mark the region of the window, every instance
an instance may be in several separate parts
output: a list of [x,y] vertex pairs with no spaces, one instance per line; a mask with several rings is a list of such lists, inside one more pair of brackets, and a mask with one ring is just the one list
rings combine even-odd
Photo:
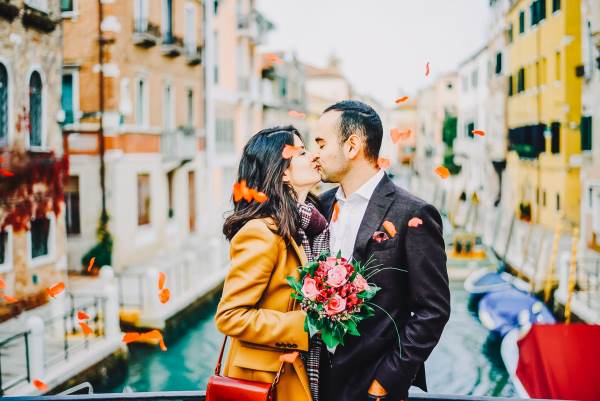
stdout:
[[188,89],[187,92],[187,119],[186,119],[188,128],[189,127],[193,127],[194,125],[194,94],[192,89]]
[[142,79],[139,79],[136,85],[136,99],[135,120],[137,125],[147,125],[147,104],[148,100],[147,87],[146,81]]
[[557,193],[556,196],[556,211],[560,211],[560,194]]
[[506,33],[507,37],[507,41],[510,45],[513,42],[514,38],[514,32],[513,25],[511,22],[508,26]]
[[149,12],[148,5],[148,0],[134,0],[134,16],[135,32],[148,32],[148,16]]
[[581,151],[592,151],[592,116],[582,116],[580,124],[581,146]]
[[525,32],[525,13],[523,9],[519,14],[519,33],[522,34]]
[[536,25],[546,18],[546,0],[535,0],[530,4],[531,22],[531,26]]
[[472,138],[474,137],[473,130],[475,129],[475,125],[474,122],[469,122],[465,127],[466,131],[466,135],[470,138]]
[[74,4],[74,0],[61,0],[61,12],[66,13],[72,13],[75,11]]
[[0,233],[0,267],[8,262],[8,255],[9,249],[8,237],[9,233],[5,230],[1,230]]
[[552,0],[552,11],[553,13],[559,11],[561,7],[561,1],[559,0]]
[[541,21],[545,19],[546,17],[546,0],[537,0],[538,8],[538,21]]
[[167,130],[171,130],[175,128],[175,116],[174,99],[172,87],[170,84],[167,84],[164,89],[163,108],[163,128]]
[[138,218],[138,226],[150,224],[150,209],[151,205],[150,186],[150,175],[146,173],[142,174],[138,174],[137,176]]
[[189,210],[188,223],[190,232],[194,232],[196,228],[196,198],[195,171],[188,171],[188,204]]
[[518,73],[517,84],[517,93],[521,93],[522,92],[525,90],[525,70],[524,68],[520,68]]
[[193,4],[188,1],[185,5],[185,26],[184,43],[187,54],[195,54],[197,42],[196,37],[196,21],[195,8]]
[[509,97],[513,96],[514,92],[514,80],[512,75],[508,77],[508,95]]
[[476,89],[478,85],[478,70],[476,69],[472,71],[471,77],[471,81],[473,89]]
[[530,4],[530,24],[533,28],[538,22],[538,2],[539,1],[535,0]]
[[64,124],[71,124],[78,120],[78,80],[77,71],[67,71],[63,73],[62,80],[61,106],[65,114]]
[[173,34],[173,15],[172,0],[163,0],[162,24],[163,42],[169,44],[173,43],[174,39]]
[[66,211],[65,215],[67,234],[72,235],[81,233],[80,226],[80,195],[79,176],[69,176],[67,184],[65,187],[65,199]]
[[5,66],[0,63],[0,147],[8,145],[9,123],[9,97],[8,76],[8,72]]
[[555,54],[555,80],[559,81],[561,78],[561,55],[560,51],[557,51]]
[[286,98],[287,96],[287,78],[285,77],[280,77],[279,80],[279,96],[283,98]]
[[30,146],[35,146],[39,147],[42,146],[42,81],[39,72],[35,71],[31,74],[29,85],[29,103],[30,141]]
[[217,15],[218,13],[219,5],[220,1],[218,0],[214,0],[214,7],[213,5],[214,9],[214,15]]
[[502,52],[498,52],[496,55],[495,72],[496,75],[498,75],[502,73]]
[[551,125],[551,153],[556,154],[560,152],[560,123],[558,122],[552,122]]
[[168,201],[168,206],[167,217],[169,218],[173,218],[174,216],[174,203],[173,199],[174,193],[174,180],[175,170],[172,170],[167,173]]
[[50,227],[51,223],[49,219],[44,217],[45,218],[38,218],[31,221],[31,227],[30,231],[31,239],[31,258],[33,259],[38,257],[50,255],[49,254]]
[[219,56],[219,43],[218,38],[219,40],[218,34],[216,31],[214,34],[214,83],[218,85],[219,79],[219,67],[218,67],[220,63]]

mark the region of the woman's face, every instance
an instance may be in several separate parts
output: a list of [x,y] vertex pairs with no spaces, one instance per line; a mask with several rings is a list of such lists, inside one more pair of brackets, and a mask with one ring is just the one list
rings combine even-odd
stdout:
[[291,185],[297,191],[300,189],[309,189],[319,182],[321,178],[315,154],[307,151],[304,149],[304,145],[301,140],[297,135],[294,135],[294,146],[301,148],[303,150],[290,159],[290,166],[285,170],[283,179]]

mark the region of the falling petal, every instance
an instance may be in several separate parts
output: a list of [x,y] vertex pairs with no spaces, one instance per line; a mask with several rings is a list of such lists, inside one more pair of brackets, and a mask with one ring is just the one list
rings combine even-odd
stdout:
[[396,104],[400,104],[408,100],[409,98],[408,96],[404,96],[399,98],[395,101]]
[[390,131],[390,135],[393,143],[396,144],[401,138],[401,132],[396,128],[392,128]]
[[141,337],[141,334],[137,332],[126,332],[123,337],[122,340],[123,343],[128,344],[132,342],[138,341]]
[[425,71],[425,75],[426,77],[429,76],[430,72],[430,63],[428,62],[427,61]]
[[162,351],[166,351],[167,349],[162,335],[159,331],[155,329],[145,333],[141,333],[140,340],[151,341],[156,341],[158,340],[159,345]]
[[262,192],[256,192],[254,196],[254,200],[259,203],[263,203],[268,200],[268,196],[264,193]]
[[54,298],[55,297],[64,291],[65,287],[65,286],[64,282],[60,282],[51,287],[46,289],[47,295]]
[[381,158],[378,158],[378,164],[379,168],[384,170],[388,169],[391,165],[391,163],[389,159],[383,157],[379,157]]
[[408,226],[412,228],[416,228],[420,226],[423,222],[420,218],[416,217],[414,217],[410,219],[408,223]]
[[473,130],[472,133],[474,135],[481,136],[485,136],[485,132],[482,130]]
[[395,237],[395,236],[397,232],[395,227],[393,223],[389,221],[385,220],[383,224],[383,227],[387,232],[391,238]]
[[79,322],[79,326],[80,326],[82,330],[85,335],[91,335],[93,334],[93,330],[89,327],[89,325],[84,322]]
[[95,259],[95,257],[92,257],[89,262],[87,269],[87,272],[91,272],[92,269],[94,265]]
[[293,110],[292,110],[288,112],[288,115],[293,118],[303,119],[306,117],[305,113],[300,112]]
[[412,132],[411,129],[408,129],[408,130],[400,132],[400,139],[408,139],[411,135]]
[[10,303],[14,303],[18,302],[17,298],[10,296],[6,294],[0,294],[0,298],[4,299],[4,301],[10,304]]
[[286,143],[282,152],[282,157],[285,159],[290,159],[298,155],[302,150],[302,148],[298,146],[294,146],[287,144]]
[[163,289],[165,284],[166,278],[166,274],[163,272],[159,272],[158,279],[158,289],[161,290]]
[[448,169],[444,166],[438,166],[434,171],[440,178],[445,179],[449,177],[450,175],[450,173]]
[[34,379],[32,382],[32,383],[39,391],[43,392],[48,391],[48,387],[47,384],[42,381],[38,379]]
[[6,288],[6,284],[5,280],[1,277],[0,278],[0,289],[2,289]]
[[90,317],[86,312],[82,311],[78,311],[77,314],[78,321],[79,320],[86,320],[90,319]]
[[377,231],[373,234],[372,239],[378,243],[380,243],[388,240],[389,238],[389,237],[385,232],[381,231]]
[[337,221],[339,215],[340,207],[338,202],[336,202],[333,208],[334,208],[332,216],[332,221],[335,222]]
[[279,358],[281,362],[292,363],[298,358],[299,354],[299,352],[291,352],[293,353],[288,353],[280,355],[280,358]]
[[159,299],[162,304],[164,304],[168,302],[170,298],[170,290],[167,288],[163,288],[159,293]]

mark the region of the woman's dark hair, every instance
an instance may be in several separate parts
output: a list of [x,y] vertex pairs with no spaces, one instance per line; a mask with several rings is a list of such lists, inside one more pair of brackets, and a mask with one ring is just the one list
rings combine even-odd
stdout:
[[299,214],[297,204],[297,195],[292,186],[283,181],[284,171],[290,166],[290,160],[282,157],[282,153],[285,145],[294,145],[294,136],[303,139],[297,129],[291,126],[269,128],[262,130],[250,138],[243,151],[238,170],[237,182],[245,181],[247,186],[267,194],[268,199],[262,203],[254,201],[248,202],[243,199],[234,204],[233,212],[226,218],[223,228],[223,233],[227,239],[231,240],[243,225],[253,219],[269,217],[273,218],[278,228],[278,233],[287,242],[289,238],[296,238],[299,230]]

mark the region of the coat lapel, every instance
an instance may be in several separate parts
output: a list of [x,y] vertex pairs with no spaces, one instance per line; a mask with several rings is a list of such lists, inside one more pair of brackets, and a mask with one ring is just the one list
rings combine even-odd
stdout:
[[357,236],[354,247],[353,258],[362,262],[365,261],[364,255],[369,241],[372,237],[373,233],[380,228],[388,211],[394,200],[395,186],[391,180],[385,175],[380,182],[373,193],[362,220]]

